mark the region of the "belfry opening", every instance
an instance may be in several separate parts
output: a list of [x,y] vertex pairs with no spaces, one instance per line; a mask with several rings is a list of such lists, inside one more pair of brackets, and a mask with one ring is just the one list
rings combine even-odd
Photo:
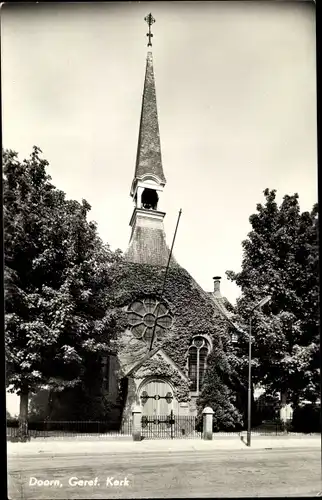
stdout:
[[150,210],[157,210],[158,198],[159,200],[158,195],[156,191],[152,189],[148,188],[145,188],[142,193],[141,201],[142,205],[142,208]]

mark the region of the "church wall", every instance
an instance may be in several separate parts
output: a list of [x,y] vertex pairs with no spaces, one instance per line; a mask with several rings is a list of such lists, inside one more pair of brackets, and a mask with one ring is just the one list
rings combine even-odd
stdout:
[[[187,353],[193,335],[204,335],[210,337],[215,347],[220,345],[220,335],[226,335],[227,329],[227,322],[222,317],[209,297],[195,282],[188,272],[178,266],[170,266],[163,298],[164,302],[168,305],[173,317],[173,324],[171,328],[169,340],[163,349],[179,367],[185,372]],[[158,298],[161,293],[165,271],[164,267],[127,263],[123,263],[120,269],[119,275],[115,288],[115,296],[120,306],[125,307],[140,297],[154,296]]]
[[[188,351],[192,338],[196,335],[202,335],[206,337],[215,349],[222,349],[221,337],[227,335],[228,329],[227,322],[218,311],[209,296],[200,288],[187,271],[177,265],[172,265],[169,269],[164,295],[161,300],[169,309],[173,318],[173,324],[167,335],[166,344],[161,348],[171,359],[173,363],[179,370],[169,364],[160,356],[155,356],[149,360],[134,374],[129,398],[133,404],[138,404],[134,394],[138,387],[137,381],[141,381],[145,377],[152,375],[168,378],[173,383],[178,401],[180,414],[195,414],[197,395],[190,392],[190,385],[188,379],[187,361]],[[125,262],[121,264],[117,281],[115,285],[114,295],[119,306],[124,310],[134,301],[146,297],[159,298],[163,283],[165,267]],[[126,333],[125,342],[119,344],[119,358],[124,374],[129,366],[135,364],[132,353],[137,353],[137,360],[142,358],[149,348],[143,340],[137,341],[137,345],[132,344],[127,348],[125,343],[130,341],[132,335],[129,329]],[[164,339],[157,339],[153,347],[159,346]],[[179,373],[181,369],[186,378],[184,381]],[[129,356],[128,366],[125,368],[127,356]]]

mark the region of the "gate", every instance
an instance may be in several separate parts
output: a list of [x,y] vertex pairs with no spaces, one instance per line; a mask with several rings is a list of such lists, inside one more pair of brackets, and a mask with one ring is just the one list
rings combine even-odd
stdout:
[[166,439],[189,438],[202,438],[202,433],[196,430],[197,421],[195,416],[184,416],[178,415],[179,411],[179,405],[173,393],[173,389],[167,380],[162,378],[154,377],[154,378],[146,380],[142,386],[140,393],[140,399],[142,407],[141,430],[141,435],[143,439]]
[[150,416],[144,415],[141,419],[141,434],[143,439],[186,439],[188,438],[193,439],[202,437],[202,432],[196,429],[197,421],[195,416],[186,416],[174,415],[172,409],[169,415],[156,415]]

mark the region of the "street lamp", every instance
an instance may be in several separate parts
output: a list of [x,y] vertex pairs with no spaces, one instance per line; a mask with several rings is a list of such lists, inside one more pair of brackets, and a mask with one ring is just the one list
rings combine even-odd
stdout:
[[252,308],[249,321],[249,349],[248,372],[248,414],[247,437],[247,446],[251,447],[251,336],[252,318],[252,314],[254,310],[262,308],[265,304],[271,300],[271,296],[266,296],[256,305]]

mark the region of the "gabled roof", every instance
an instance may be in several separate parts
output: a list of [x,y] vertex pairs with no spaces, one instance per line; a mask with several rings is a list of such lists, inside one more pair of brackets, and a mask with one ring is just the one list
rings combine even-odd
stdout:
[[155,356],[161,356],[164,360],[169,365],[175,370],[176,370],[183,380],[188,381],[189,381],[189,379],[186,374],[182,371],[178,365],[173,361],[169,355],[165,353],[163,349],[160,347],[157,352],[155,352],[147,359],[146,359],[135,366],[131,372],[132,375],[137,372],[142,368],[144,368],[144,363]]
[[231,319],[233,315],[226,307],[226,302],[228,302],[226,298],[213,292],[208,292],[210,297],[211,297],[217,308],[225,318],[230,320]]
[[208,294],[212,299],[216,307],[219,311],[226,319],[235,330],[240,331],[241,329],[234,323],[232,319],[233,317],[233,313],[229,311],[226,307],[227,302],[229,304],[228,300],[220,294],[212,292],[208,292]]
[[160,139],[158,119],[156,97],[155,84],[153,66],[152,53],[148,52],[147,56],[144,88],[142,102],[141,117],[138,144],[137,155],[134,179],[140,179],[145,175],[152,174],[156,175],[159,179],[161,183],[165,184],[166,180],[163,172]]

